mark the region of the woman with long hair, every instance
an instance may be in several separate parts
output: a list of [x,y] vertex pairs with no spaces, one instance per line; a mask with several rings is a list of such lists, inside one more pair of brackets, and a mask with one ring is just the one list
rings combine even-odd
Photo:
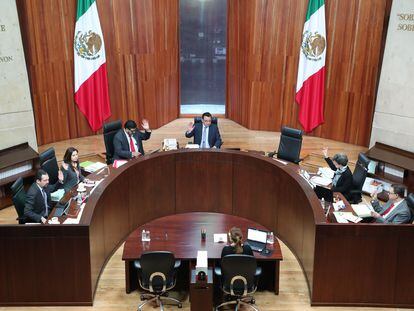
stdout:
[[228,238],[230,245],[225,246],[222,251],[221,257],[223,258],[224,256],[232,254],[236,254],[253,255],[253,251],[249,245],[243,244],[243,235],[241,229],[236,227],[232,227],[228,233]]
[[84,181],[84,176],[82,175],[78,159],[78,150],[73,147],[69,147],[66,151],[60,168],[63,174],[64,179],[63,180],[63,187],[65,192],[69,190],[78,183]]

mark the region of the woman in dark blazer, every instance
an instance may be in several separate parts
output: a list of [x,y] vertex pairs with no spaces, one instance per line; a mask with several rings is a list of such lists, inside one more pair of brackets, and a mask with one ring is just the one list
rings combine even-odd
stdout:
[[348,201],[351,197],[350,191],[352,190],[353,182],[353,177],[352,173],[347,165],[348,159],[345,154],[335,154],[331,160],[328,156],[328,147],[323,149],[324,158],[327,163],[331,169],[335,172],[332,182],[332,188],[331,188],[333,192],[339,192],[343,194]]
[[74,186],[80,182],[84,181],[85,179],[81,172],[81,171],[78,159],[78,150],[73,147],[69,147],[66,151],[60,168],[63,174],[64,179],[63,180],[63,187],[66,193]]
[[228,233],[228,237],[230,245],[225,246],[222,251],[221,258],[222,258],[227,255],[233,254],[237,254],[252,255],[253,257],[253,252],[250,246],[248,245],[244,245],[243,242],[243,237],[241,229],[240,229],[236,227],[232,227]]

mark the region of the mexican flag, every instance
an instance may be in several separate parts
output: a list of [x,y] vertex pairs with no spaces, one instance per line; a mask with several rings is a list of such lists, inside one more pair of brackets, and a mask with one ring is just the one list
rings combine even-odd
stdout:
[[111,116],[108,88],[105,49],[96,2],[95,0],[78,0],[75,32],[74,39],[74,56],[75,100],[80,110],[86,117],[92,130],[96,131],[102,127],[103,121]]
[[325,0],[309,0],[307,13],[303,31],[302,42],[300,50],[300,57],[298,71],[295,101],[299,104],[299,120],[305,131],[309,132],[324,122],[323,110],[324,100],[325,70],[326,46],[325,13]]

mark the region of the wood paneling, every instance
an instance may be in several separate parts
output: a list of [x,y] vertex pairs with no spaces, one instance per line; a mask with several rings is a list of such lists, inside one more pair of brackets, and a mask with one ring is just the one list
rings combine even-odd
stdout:
[[[308,0],[229,0],[228,35],[228,62],[227,117],[251,129],[279,131],[282,125],[286,125],[301,128],[298,119],[298,107],[294,100],[296,84],[299,50]],[[391,0],[326,0],[327,56],[326,65],[327,71],[325,97],[325,123],[310,134],[360,145],[368,145],[370,135],[384,40],[389,16]]]
[[[144,117],[149,120],[151,127],[156,128],[178,117],[178,0],[97,0],[98,9],[106,47],[109,89],[112,113],[111,120],[120,119],[125,120],[129,118],[139,120]],[[74,103],[73,90],[73,42],[76,8],[76,0],[16,0],[17,4],[35,115],[37,136],[39,145],[66,139],[92,135],[87,122]]]

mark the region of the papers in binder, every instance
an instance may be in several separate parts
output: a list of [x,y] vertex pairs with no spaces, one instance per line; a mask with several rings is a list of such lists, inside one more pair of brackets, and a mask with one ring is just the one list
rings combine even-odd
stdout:
[[213,239],[214,239],[214,243],[223,243],[227,241],[227,234],[225,233],[220,233],[218,234],[214,234]]
[[313,176],[311,179],[312,182],[318,185],[325,187],[332,183],[332,179],[327,178],[319,176]]
[[359,217],[365,218],[367,217],[371,217],[371,215],[372,207],[365,204],[352,204],[351,206],[354,211],[357,215]]
[[177,150],[177,139],[173,138],[167,138],[163,140],[163,149],[164,151],[173,150]]
[[334,176],[334,171],[328,167],[320,167],[318,170],[318,175],[320,175],[325,178],[332,180],[332,179]]

